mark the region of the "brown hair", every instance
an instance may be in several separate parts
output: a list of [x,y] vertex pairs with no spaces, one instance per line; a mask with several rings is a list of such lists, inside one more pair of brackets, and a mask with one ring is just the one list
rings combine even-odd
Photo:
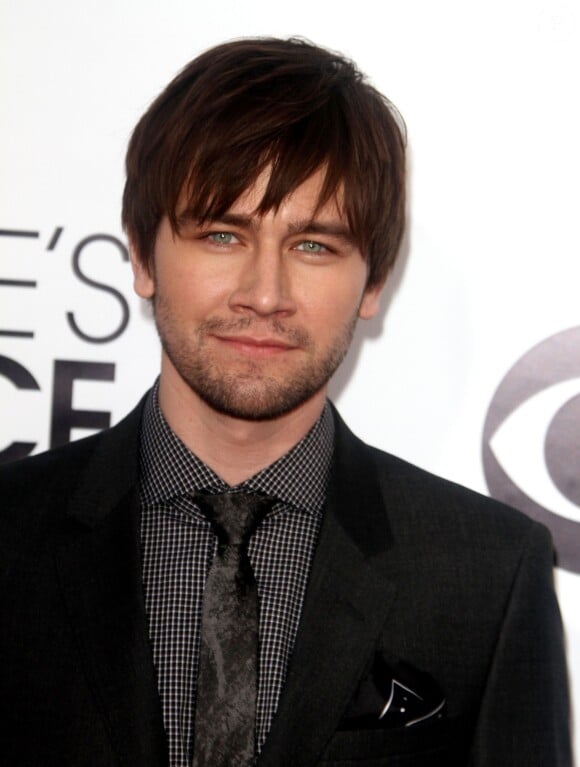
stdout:
[[404,229],[405,207],[405,139],[403,121],[391,103],[366,81],[350,60],[300,39],[255,38],[229,42],[210,49],[188,64],[157,98],[138,123],[130,140],[126,160],[127,179],[123,197],[123,224],[143,263],[149,266],[161,217],[167,215],[174,231],[178,232],[178,205],[198,220],[220,218],[268,166],[272,169],[267,189],[256,212],[262,214],[278,207],[285,197],[321,167],[327,170],[318,205],[323,205],[341,188],[343,192],[343,206],[352,232],[369,266],[368,286],[382,283],[395,260]]

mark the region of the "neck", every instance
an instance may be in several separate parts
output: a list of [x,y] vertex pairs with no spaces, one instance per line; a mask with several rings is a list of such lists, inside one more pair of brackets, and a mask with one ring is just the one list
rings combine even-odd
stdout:
[[206,403],[178,376],[163,368],[160,380],[159,393],[159,403],[164,416],[170,427],[187,447],[229,485],[236,485],[252,476],[281,457],[307,434],[319,417],[324,406],[326,389],[321,390],[294,410],[277,418],[265,421],[248,421],[217,412]]

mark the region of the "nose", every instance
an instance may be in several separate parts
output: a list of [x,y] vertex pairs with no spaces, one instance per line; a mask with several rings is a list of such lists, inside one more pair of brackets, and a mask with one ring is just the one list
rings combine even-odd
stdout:
[[295,312],[295,304],[291,296],[291,282],[288,264],[284,263],[283,252],[274,247],[257,247],[241,267],[236,287],[230,297],[230,308],[237,312],[251,312],[261,316],[279,315],[284,316],[289,316]]

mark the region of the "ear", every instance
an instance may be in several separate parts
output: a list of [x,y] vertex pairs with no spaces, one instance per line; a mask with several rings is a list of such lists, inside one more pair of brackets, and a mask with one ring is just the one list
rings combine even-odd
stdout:
[[359,319],[369,320],[376,316],[380,306],[380,298],[384,285],[384,281],[376,285],[366,288],[361,301],[358,312]]
[[140,298],[148,299],[152,298],[155,292],[155,286],[150,267],[140,256],[134,244],[130,242],[129,247],[130,260],[134,277],[133,285],[135,291]]

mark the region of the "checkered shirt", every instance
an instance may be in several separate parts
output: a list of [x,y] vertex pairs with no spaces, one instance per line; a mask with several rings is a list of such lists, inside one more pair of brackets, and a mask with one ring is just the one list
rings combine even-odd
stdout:
[[[142,574],[150,637],[169,748],[170,767],[188,767],[192,761],[195,700],[201,629],[204,584],[217,548],[217,542],[209,523],[190,498],[197,492],[222,492],[232,489],[185,446],[167,424],[159,408],[156,385],[146,403],[141,431],[140,475]],[[274,463],[237,486],[237,490],[260,491],[278,499],[250,541],[248,553],[256,579],[259,599],[259,679],[256,718],[256,741],[259,752],[267,736],[277,707],[294,643],[326,494],[334,441],[334,427],[331,411],[327,403],[316,424],[296,446]]]

